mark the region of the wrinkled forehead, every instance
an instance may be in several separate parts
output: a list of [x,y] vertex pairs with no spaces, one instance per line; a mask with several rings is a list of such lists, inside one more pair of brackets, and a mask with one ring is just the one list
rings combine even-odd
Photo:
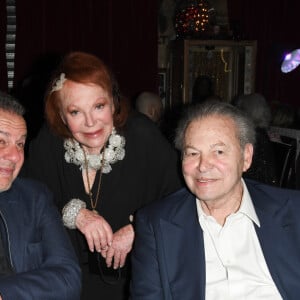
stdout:
[[12,136],[16,138],[26,136],[27,132],[27,128],[25,120],[23,117],[15,113],[7,111],[0,109],[0,132],[5,135],[8,136]]

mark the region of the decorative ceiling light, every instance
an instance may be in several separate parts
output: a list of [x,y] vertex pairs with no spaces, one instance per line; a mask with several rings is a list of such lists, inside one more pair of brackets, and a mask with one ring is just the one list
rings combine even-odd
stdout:
[[187,1],[183,1],[178,5],[176,9],[175,20],[175,27],[177,39],[178,38],[195,37],[199,37],[203,35],[207,32],[209,25],[209,16],[211,8],[207,0],[203,0],[193,1],[189,0]]
[[281,70],[283,73],[287,73],[290,72],[296,68],[297,68],[300,63],[300,49],[296,49],[291,52],[285,55],[285,57],[281,65]]

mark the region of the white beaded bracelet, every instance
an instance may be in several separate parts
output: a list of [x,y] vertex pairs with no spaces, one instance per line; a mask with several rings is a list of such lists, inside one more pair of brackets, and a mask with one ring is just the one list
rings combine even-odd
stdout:
[[62,212],[62,218],[64,226],[65,226],[70,229],[76,229],[76,218],[81,208],[86,208],[86,203],[83,201],[79,199],[72,199],[63,207]]

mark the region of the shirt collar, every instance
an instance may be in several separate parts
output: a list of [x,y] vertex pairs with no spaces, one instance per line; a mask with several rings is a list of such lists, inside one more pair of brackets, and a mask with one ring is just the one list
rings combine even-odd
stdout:
[[259,227],[260,227],[260,223],[255,210],[252,200],[246,185],[243,179],[242,178],[243,188],[243,195],[240,208],[238,212],[240,212],[247,216],[249,218]]
[[[248,217],[250,219],[259,227],[260,227],[260,223],[255,210],[253,203],[246,185],[243,179],[240,180],[242,180],[243,188],[243,194],[241,204],[239,209],[236,213],[241,213]],[[196,198],[196,201],[198,216],[206,216],[201,206],[200,202],[198,198]]]

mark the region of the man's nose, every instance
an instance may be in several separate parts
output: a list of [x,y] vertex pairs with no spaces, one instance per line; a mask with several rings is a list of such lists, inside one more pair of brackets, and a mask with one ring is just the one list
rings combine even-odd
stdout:
[[199,158],[198,163],[198,168],[200,172],[205,172],[210,169],[211,169],[212,165],[211,161],[209,157],[210,156],[205,155],[201,155]]

